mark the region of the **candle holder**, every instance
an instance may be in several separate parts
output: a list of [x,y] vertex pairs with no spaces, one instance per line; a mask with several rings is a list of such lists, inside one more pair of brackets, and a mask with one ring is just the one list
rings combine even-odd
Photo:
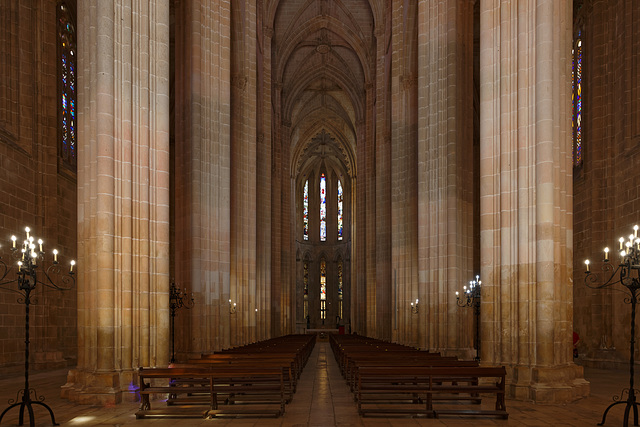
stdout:
[[236,303],[232,303],[232,301],[233,300],[229,299],[229,312],[230,314],[234,314],[236,313],[237,305]]
[[[636,306],[638,302],[640,286],[640,240],[638,236],[638,226],[633,226],[634,234],[629,235],[628,240],[622,237],[619,239],[620,261],[616,268],[609,259],[609,248],[604,248],[604,257],[601,269],[604,281],[600,282],[597,274],[590,272],[590,260],[585,260],[586,271],[584,280],[587,287],[594,289],[605,289],[618,285],[622,288],[613,288],[626,294],[623,301],[631,306],[630,343],[629,376],[629,389],[623,389],[619,395],[613,397],[613,402],[605,409],[601,422],[597,425],[603,425],[610,409],[617,405],[625,404],[624,426],[628,426],[628,420],[631,408],[633,408],[634,418],[634,426],[638,425],[638,403],[636,399],[636,391],[634,387],[634,363],[635,341],[635,324]],[[624,394],[627,394],[627,399],[622,401]]]
[[462,299],[458,291],[456,294],[456,302],[459,307],[472,307],[475,320],[475,332],[476,354],[475,360],[480,362],[480,324],[481,302],[481,283],[480,276],[476,274],[476,279],[469,282],[469,288],[465,285],[463,288],[463,294]]
[[419,312],[419,299],[416,299],[415,301],[415,305],[413,302],[409,305],[411,305],[411,310],[412,314],[418,314]]
[[[19,420],[19,425],[23,425],[25,408],[30,418],[30,427],[35,425],[33,406],[38,404],[48,410],[53,425],[57,425],[52,409],[44,401],[44,397],[37,394],[36,390],[29,385],[29,346],[30,342],[29,327],[29,313],[30,305],[38,303],[32,294],[36,289],[38,285],[57,290],[70,290],[75,283],[74,272],[75,261],[72,260],[68,272],[64,272],[58,261],[58,251],[53,249],[53,261],[45,270],[44,266],[45,260],[44,243],[41,238],[36,241],[34,236],[30,235],[30,227],[25,228],[26,238],[22,244],[17,244],[17,236],[12,236],[11,258],[14,260],[8,265],[0,255],[0,288],[19,294],[18,303],[25,305],[25,338],[24,373],[25,381],[24,388],[18,391],[15,399],[9,399],[9,405],[0,415],[0,421],[9,410],[15,407],[20,407]],[[17,269],[15,279],[9,278],[15,267]],[[17,284],[17,289],[8,287],[13,284]],[[58,283],[53,279],[59,279]]]
[[189,298],[185,288],[183,292],[177,287],[174,282],[171,282],[170,287],[169,301],[170,315],[170,330],[171,352],[172,354],[170,362],[175,364],[175,318],[177,310],[184,308],[187,309],[191,309],[195,303],[192,293],[191,298]]

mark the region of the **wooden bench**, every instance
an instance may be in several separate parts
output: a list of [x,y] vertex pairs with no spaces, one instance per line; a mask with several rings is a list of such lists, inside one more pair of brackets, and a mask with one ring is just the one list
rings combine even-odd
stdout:
[[[418,416],[437,417],[444,414],[494,416],[507,419],[505,400],[505,379],[506,371],[504,367],[466,367],[462,366],[450,367],[397,367],[364,367],[359,367],[356,391],[358,410],[361,415],[382,414],[397,414]],[[482,394],[495,395],[495,404],[493,409],[478,407],[477,396]],[[440,402],[450,400],[452,404],[440,407]],[[464,405],[464,401],[472,401],[475,406]],[[434,407],[434,400],[438,400],[438,407]]]
[[[222,416],[281,416],[284,412],[286,402],[284,376],[281,368],[257,367],[250,369],[246,367],[214,367],[139,368],[140,385],[139,392],[141,400],[140,408],[136,413],[137,419],[155,416],[200,417],[207,418]],[[168,397],[168,405],[152,409],[150,395],[162,394]]]
[[247,369],[264,368],[270,368],[281,369],[283,374],[285,389],[286,402],[289,403],[295,391],[297,382],[297,374],[295,368],[294,359],[291,357],[265,357],[260,358],[254,357],[247,357],[247,355],[238,355],[235,357],[227,357],[217,358],[212,355],[207,355],[210,357],[205,357],[198,359],[189,359],[186,365],[178,364],[174,366],[179,367],[194,366],[211,368],[220,367],[242,367]]
[[419,357],[413,358],[402,358],[380,357],[376,359],[364,358],[357,359],[355,358],[350,361],[350,368],[348,374],[347,380],[350,387],[351,391],[355,391],[358,380],[360,368],[365,367],[402,368],[403,367],[476,367],[480,365],[477,361],[469,360],[459,360],[454,357],[426,358]]

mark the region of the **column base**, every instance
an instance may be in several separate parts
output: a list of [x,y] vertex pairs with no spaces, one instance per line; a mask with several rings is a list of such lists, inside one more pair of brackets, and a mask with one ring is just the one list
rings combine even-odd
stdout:
[[547,367],[512,366],[507,368],[507,395],[518,400],[532,401],[538,403],[565,403],[573,401],[589,396],[590,392],[590,383],[584,379],[583,367],[572,363],[565,366]]
[[136,391],[138,388],[138,374],[134,371],[110,372],[91,372],[76,368],[69,371],[67,378],[67,383],[61,387],[61,397],[72,401],[79,404],[97,405],[104,406],[113,406],[122,402],[131,402],[138,401],[139,397]]

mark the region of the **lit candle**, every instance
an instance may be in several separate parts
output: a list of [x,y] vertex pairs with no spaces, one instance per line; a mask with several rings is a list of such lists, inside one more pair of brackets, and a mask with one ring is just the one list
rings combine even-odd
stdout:
[[590,261],[589,260],[585,260],[586,270],[587,274],[590,271],[589,268]]
[[625,250],[624,250],[623,249],[620,253],[620,255],[623,259],[627,254]]
[[638,237],[638,231],[639,227],[638,225],[634,225],[633,230],[634,228],[634,237]]
[[22,263],[21,261],[18,261],[18,272],[19,272],[21,271]]
[[459,293],[460,292],[456,291],[456,297],[459,298]]
[[620,245],[620,248],[618,249],[622,250],[623,249],[624,239],[623,237],[620,237],[619,241]]
[[41,239],[38,240],[39,247],[39,251],[42,252],[43,252],[43,240]]
[[605,256],[604,260],[607,261],[608,261],[608,258],[609,248],[607,247],[606,246],[604,250]]
[[16,245],[17,237],[15,235],[12,235],[11,238],[12,242],[12,246],[15,250],[16,247]]
[[29,227],[25,227],[25,229],[27,240],[29,239],[30,228]]
[[419,299],[416,299],[415,303],[416,303],[417,306],[419,302]]
[[75,260],[71,260],[70,265],[70,271],[68,272],[72,273],[73,272],[73,268],[76,263]]
[[54,263],[57,263],[57,256],[58,252],[57,249],[54,249],[53,251],[54,259]]

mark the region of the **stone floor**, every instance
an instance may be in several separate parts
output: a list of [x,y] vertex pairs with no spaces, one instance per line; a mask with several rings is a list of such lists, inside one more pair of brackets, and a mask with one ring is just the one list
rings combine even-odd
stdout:
[[[107,408],[73,404],[60,398],[60,387],[65,381],[66,370],[33,374],[29,380],[39,395],[47,397],[45,401],[53,410],[57,422],[64,426],[134,426],[138,427],[223,426],[439,426],[594,426],[601,420],[604,411],[612,401],[612,397],[628,386],[628,371],[585,370],[585,378],[591,382],[591,396],[573,403],[562,405],[539,405],[507,399],[508,421],[481,417],[473,418],[443,417],[439,419],[385,418],[360,418],[351,394],[337,367],[328,343],[318,342],[299,382],[298,389],[282,418],[274,419],[136,419],[134,414],[137,408],[136,403],[126,403]],[[0,379],[0,400],[2,404],[15,397],[15,392],[23,387],[23,378],[17,372],[15,376]],[[607,415],[606,426],[621,426],[625,405],[616,405]],[[51,426],[51,419],[45,408],[35,405],[35,426]],[[14,408],[6,413],[2,421],[2,426],[18,425],[18,409]],[[9,405],[0,407],[4,410]]]

